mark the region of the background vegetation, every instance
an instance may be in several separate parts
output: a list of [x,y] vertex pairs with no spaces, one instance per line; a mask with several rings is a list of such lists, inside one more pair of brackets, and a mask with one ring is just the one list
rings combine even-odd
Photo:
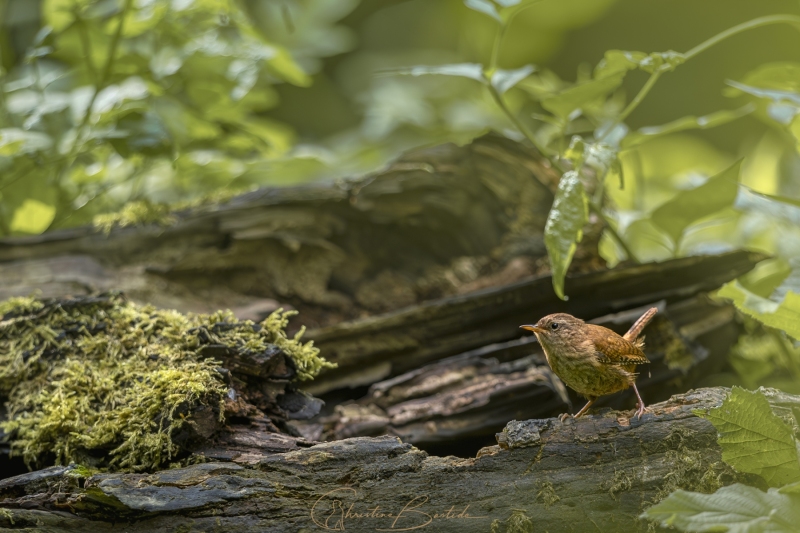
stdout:
[[[749,275],[723,288],[718,296],[734,301],[747,317],[748,334],[731,355],[731,373],[709,377],[707,384],[771,385],[800,394],[800,117],[800,6],[787,0],[653,3],[628,0],[164,0],[0,0],[0,235],[29,235],[92,222],[107,229],[116,224],[165,219],[169,209],[227,196],[252,187],[336,179],[378,168],[404,148],[442,141],[465,142],[490,128],[537,146],[564,173],[546,231],[556,292],[563,296],[563,278],[587,219],[601,216],[607,223],[600,250],[610,265],[741,248],[763,251],[773,257]],[[798,424],[793,420],[782,440],[794,446]],[[776,487],[797,479],[795,471],[771,482]],[[782,488],[775,501],[797,490]]]

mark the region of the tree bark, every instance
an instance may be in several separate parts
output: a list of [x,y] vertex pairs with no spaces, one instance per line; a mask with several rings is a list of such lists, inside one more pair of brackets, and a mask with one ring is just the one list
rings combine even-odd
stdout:
[[[494,531],[647,531],[647,524],[637,518],[644,509],[676,488],[710,491],[737,480],[737,474],[722,463],[715,430],[709,422],[694,415],[693,410],[719,407],[726,394],[726,388],[693,390],[651,407],[641,420],[629,418],[629,413],[609,411],[562,423],[558,419],[511,421],[497,438],[501,445],[484,448],[476,458],[432,457],[395,437],[357,438],[321,444],[311,448],[262,458],[253,468],[230,463],[208,463],[150,474],[100,474],[88,477],[75,467],[56,467],[0,481],[0,526],[5,530],[29,528],[47,532],[88,531],[164,532],[183,531],[394,531],[416,529],[441,532]],[[800,407],[800,398],[770,390],[766,391],[775,412]]]
[[[330,416],[296,425],[309,440],[331,440],[359,436],[373,436],[388,433],[432,452],[453,453],[463,456],[474,451],[500,430],[505,420],[539,418],[573,410],[582,400],[564,387],[548,366],[535,337],[528,336],[510,341],[492,344],[416,368],[398,376],[373,384],[365,396],[354,402],[337,405]],[[704,377],[717,371],[740,332],[733,308],[699,296],[678,302],[662,302],[660,311],[645,329],[646,351],[652,364],[640,368],[639,388],[647,402],[654,402],[685,390]],[[606,316],[592,321],[623,334],[646,308],[634,308],[621,313]],[[624,394],[603,397],[596,405],[620,408],[634,408],[636,399],[632,390]]]

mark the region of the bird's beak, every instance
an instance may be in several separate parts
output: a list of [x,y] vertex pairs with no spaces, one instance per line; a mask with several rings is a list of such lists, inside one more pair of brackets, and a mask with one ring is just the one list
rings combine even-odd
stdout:
[[535,333],[545,333],[546,330],[537,326],[533,325],[523,325],[519,328],[527,330],[532,331]]

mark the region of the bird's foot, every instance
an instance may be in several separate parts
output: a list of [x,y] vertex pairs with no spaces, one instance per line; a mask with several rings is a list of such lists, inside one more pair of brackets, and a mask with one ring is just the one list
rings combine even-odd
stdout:
[[574,416],[569,413],[564,413],[558,416],[559,420],[563,423],[569,418],[574,418],[572,417]]
[[636,419],[640,419],[641,417],[647,410],[644,404],[645,403],[637,403],[637,410],[635,414]]

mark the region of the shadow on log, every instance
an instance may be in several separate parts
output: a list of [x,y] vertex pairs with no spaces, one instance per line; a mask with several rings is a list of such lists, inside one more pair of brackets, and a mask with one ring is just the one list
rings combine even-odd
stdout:
[[[510,422],[497,439],[500,444],[483,449],[476,458],[433,457],[393,437],[348,439],[263,458],[252,469],[229,463],[209,463],[149,474],[101,474],[90,476],[75,467],[56,467],[0,481],[0,528],[33,528],[47,532],[88,531],[164,532],[183,531],[258,531],[269,532],[334,530],[361,531],[416,529],[443,532],[484,531],[516,531],[509,524],[547,524],[547,531],[647,531],[647,525],[637,519],[642,510],[677,488],[709,492],[737,480],[737,474],[723,463],[712,424],[694,415],[692,410],[719,407],[727,392],[724,388],[694,390],[653,406],[639,421],[612,410],[563,423],[556,419]],[[800,398],[766,390],[775,411],[800,407]]]

